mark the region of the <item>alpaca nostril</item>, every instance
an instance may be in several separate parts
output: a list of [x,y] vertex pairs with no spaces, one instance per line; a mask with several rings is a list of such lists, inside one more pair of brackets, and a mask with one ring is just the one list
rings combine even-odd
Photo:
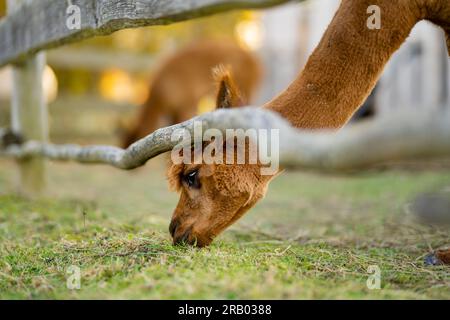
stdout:
[[172,237],[174,237],[176,230],[180,224],[179,220],[177,220],[173,219],[170,224],[169,227],[169,231]]
[[189,228],[185,231],[181,237],[181,241],[185,243],[189,243],[188,242],[192,229],[192,227]]

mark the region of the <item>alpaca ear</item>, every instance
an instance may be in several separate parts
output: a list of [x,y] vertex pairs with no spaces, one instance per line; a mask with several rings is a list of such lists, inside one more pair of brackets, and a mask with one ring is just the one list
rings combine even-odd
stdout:
[[244,105],[242,97],[239,90],[237,88],[231,75],[230,67],[224,67],[223,65],[219,65],[213,69],[213,76],[215,81],[217,85],[216,106],[217,109],[223,108],[227,108],[238,107]]

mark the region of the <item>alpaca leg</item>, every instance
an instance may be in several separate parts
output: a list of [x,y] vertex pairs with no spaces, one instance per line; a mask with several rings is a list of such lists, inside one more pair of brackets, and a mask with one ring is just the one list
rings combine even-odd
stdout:
[[446,37],[446,41],[448,50],[449,58],[450,56],[450,28],[446,29],[444,29]]
[[196,105],[195,103],[191,103],[193,104],[188,105],[192,107],[183,107],[186,109],[180,108],[177,111],[177,112],[172,115],[173,123],[180,123],[190,119],[196,116]]
[[124,148],[126,148],[131,144],[140,139],[159,128],[159,123],[163,113],[159,105],[152,103],[150,99],[147,103],[141,106],[134,123],[132,128],[127,132],[123,134],[121,146]]
[[138,131],[138,138],[142,138],[160,128],[161,126],[161,121],[165,115],[165,107],[159,104],[154,103],[153,105],[152,103],[146,106],[144,111],[141,116]]

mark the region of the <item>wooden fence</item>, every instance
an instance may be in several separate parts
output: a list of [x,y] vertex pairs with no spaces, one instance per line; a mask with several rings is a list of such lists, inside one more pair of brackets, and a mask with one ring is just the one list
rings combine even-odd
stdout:
[[425,20],[418,23],[405,43],[395,54],[387,66],[378,86],[375,96],[377,113],[388,114],[394,110],[403,109],[413,112],[424,108],[428,110],[440,108],[450,108],[450,59],[448,55],[443,31]]
[[[46,142],[48,138],[48,125],[47,110],[43,96],[41,76],[46,60],[44,50],[96,36],[107,35],[120,29],[166,24],[227,11],[234,9],[250,9],[268,7],[287,2],[289,0],[7,0],[7,16],[0,21],[0,67],[11,63],[13,67],[12,121],[11,126],[14,131],[19,132],[30,140]],[[44,158],[34,158],[19,160],[20,164],[22,187],[25,192],[35,192],[43,189],[45,182],[45,163]]]

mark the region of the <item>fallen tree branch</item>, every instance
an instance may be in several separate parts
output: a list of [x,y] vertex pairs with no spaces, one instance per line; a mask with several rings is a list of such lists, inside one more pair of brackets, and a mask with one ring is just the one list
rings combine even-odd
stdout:
[[133,144],[126,150],[110,146],[58,145],[29,141],[21,145],[14,145],[0,151],[0,155],[21,159],[34,156],[41,156],[54,160],[69,160],[85,163],[103,163],[122,169],[132,169],[143,165],[150,159],[162,153],[172,150],[179,142],[170,140],[174,131],[180,129],[185,129],[193,136],[193,121],[202,121],[202,130],[215,128],[225,133],[225,129],[280,129],[280,141],[279,158],[281,167],[301,169],[313,169],[323,171],[342,171],[362,168],[389,161],[421,158],[450,156],[450,112],[446,111],[410,114],[411,113],[400,113],[354,125],[349,125],[338,132],[324,131],[311,132],[294,128],[284,119],[270,111],[254,107],[247,107],[230,110],[220,110],[197,117],[182,123],[160,129]]
[[280,163],[286,167],[320,170],[325,171],[342,171],[365,168],[375,165],[392,161],[446,157],[450,155],[450,111],[444,110],[411,113],[406,111],[395,113],[369,121],[348,125],[335,134],[328,132],[295,132],[291,129],[281,142],[292,141],[281,147]]
[[[41,156],[49,159],[56,160],[66,161],[70,160],[82,163],[97,163],[108,164],[121,169],[133,169],[144,165],[148,160],[173,149],[180,142],[171,140],[172,135],[176,130],[185,129],[194,137],[194,121],[202,121],[204,130],[215,128],[225,132],[226,129],[235,128],[249,128],[286,127],[290,128],[289,124],[279,116],[271,112],[265,111],[260,108],[249,107],[238,110],[220,110],[197,117],[179,124],[164,128],[159,129],[146,137],[136,142],[125,150],[117,147],[97,145],[89,146],[81,146],[72,144],[62,145],[58,145],[33,141],[29,141],[21,145],[13,145],[0,151],[0,156],[4,156],[22,159],[37,156]],[[252,123],[252,127],[247,125]]]

